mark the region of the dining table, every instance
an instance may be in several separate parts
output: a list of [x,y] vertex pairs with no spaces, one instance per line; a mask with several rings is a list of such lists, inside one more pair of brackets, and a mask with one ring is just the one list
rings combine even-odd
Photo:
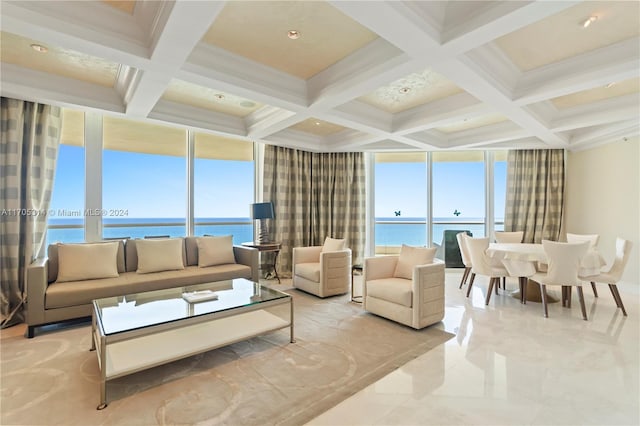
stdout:
[[[526,300],[534,302],[542,302],[542,297],[539,284],[529,278],[532,271],[543,269],[547,266],[548,260],[542,244],[536,243],[491,243],[486,252],[490,258],[501,261],[506,268],[513,274],[522,279],[527,278]],[[598,275],[606,262],[599,252],[594,248],[590,248],[581,260],[578,274],[582,277],[586,277]],[[557,298],[549,296],[547,301],[550,303],[558,302]],[[512,297],[521,298],[520,291],[512,292]]]

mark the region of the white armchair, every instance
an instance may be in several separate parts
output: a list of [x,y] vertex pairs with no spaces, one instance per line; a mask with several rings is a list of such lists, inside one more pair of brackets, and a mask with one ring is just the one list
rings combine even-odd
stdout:
[[348,247],[328,252],[326,246],[297,247],[293,249],[293,266],[292,281],[294,287],[323,298],[348,292],[351,284],[351,264],[352,252]]
[[414,266],[412,270],[412,279],[394,277],[399,256],[382,256],[365,259],[363,274],[363,308],[367,311],[416,329],[420,329],[440,321],[444,318],[444,293],[445,263],[435,258],[432,263]]

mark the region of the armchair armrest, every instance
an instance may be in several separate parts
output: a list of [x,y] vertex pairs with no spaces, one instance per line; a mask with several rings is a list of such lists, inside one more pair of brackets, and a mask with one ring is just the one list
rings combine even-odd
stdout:
[[440,321],[444,318],[444,291],[445,269],[445,262],[435,258],[433,263],[414,267],[412,288],[414,300],[413,319],[414,327],[420,328],[434,323]]
[[392,256],[384,256],[367,258],[364,260],[363,277],[363,282],[378,279],[393,277],[399,256],[394,255]]
[[301,263],[316,263],[320,261],[320,255],[322,250],[322,246],[311,246],[309,247],[294,247],[292,251],[292,263],[295,267],[295,265]]
[[258,249],[250,247],[242,246],[237,246],[233,246],[234,255],[236,263],[245,265],[251,267],[251,280],[255,282],[259,282],[259,253]]
[[27,267],[26,294],[27,292],[26,309],[26,321],[28,325],[45,323],[45,318],[44,314],[45,308],[45,295],[48,284],[48,258],[38,258]]

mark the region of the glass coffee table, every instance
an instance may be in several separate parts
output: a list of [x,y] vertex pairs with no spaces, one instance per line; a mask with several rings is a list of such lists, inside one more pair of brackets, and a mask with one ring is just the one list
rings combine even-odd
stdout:
[[[189,286],[93,300],[92,331],[92,349],[97,351],[101,378],[99,411],[107,406],[107,381],[143,370],[284,328],[290,328],[290,342],[294,343],[293,301],[290,295],[244,279],[236,279]],[[184,293],[213,299],[190,303],[183,297]]]

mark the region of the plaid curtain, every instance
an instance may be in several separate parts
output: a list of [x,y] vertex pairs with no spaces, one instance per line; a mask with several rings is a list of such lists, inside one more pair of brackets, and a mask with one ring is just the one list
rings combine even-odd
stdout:
[[0,108],[1,129],[0,150],[0,280],[1,324],[3,328],[24,321],[24,313],[26,268],[36,257],[45,242],[47,218],[46,213],[49,207],[60,138],[62,119],[61,108],[2,97]]
[[361,263],[364,249],[365,225],[365,200],[364,155],[360,153],[314,153],[267,145],[265,149],[264,165],[263,194],[264,201],[272,201],[275,209],[275,226],[271,227],[274,240],[281,242],[282,247],[278,261],[278,270],[285,275],[290,275],[292,268],[292,248],[297,247],[323,245],[325,237],[345,238],[347,247],[351,248],[353,263]]
[[513,150],[508,152],[507,190],[504,227],[505,231],[524,231],[523,242],[534,243],[539,243],[544,239],[555,241],[559,240],[563,214],[565,174],[564,157],[564,150],[558,149],[547,150]]

